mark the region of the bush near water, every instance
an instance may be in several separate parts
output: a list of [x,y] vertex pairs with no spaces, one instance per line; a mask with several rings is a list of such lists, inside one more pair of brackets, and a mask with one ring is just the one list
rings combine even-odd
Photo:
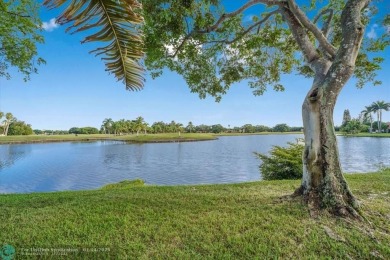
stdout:
[[302,178],[303,171],[302,156],[304,145],[298,142],[294,143],[288,142],[288,147],[274,146],[272,148],[269,156],[264,154],[254,152],[256,153],[254,154],[263,162],[259,167],[262,176],[264,180],[270,180],[293,179],[298,179]]

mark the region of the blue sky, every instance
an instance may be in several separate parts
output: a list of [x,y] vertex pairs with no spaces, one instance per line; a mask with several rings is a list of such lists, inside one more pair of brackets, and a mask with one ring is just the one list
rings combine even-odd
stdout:
[[[295,74],[283,76],[282,83],[287,87],[285,92],[276,92],[270,89],[262,96],[255,97],[245,82],[234,85],[218,104],[213,98],[199,99],[197,94],[191,93],[183,79],[174,73],[167,71],[161,77],[153,80],[148,75],[144,90],[137,92],[126,91],[123,85],[105,71],[104,65],[99,59],[87,53],[94,48],[92,44],[79,44],[83,37],[79,34],[74,35],[64,34],[65,27],[58,27],[52,19],[57,15],[57,11],[48,11],[42,7],[41,18],[45,23],[45,44],[39,46],[39,53],[48,63],[39,68],[39,74],[32,76],[30,81],[24,82],[16,70],[11,71],[12,79],[0,78],[0,111],[11,112],[19,119],[31,124],[34,129],[67,129],[74,127],[93,126],[99,128],[103,119],[110,117],[115,120],[132,119],[142,115],[148,123],[174,120],[185,125],[191,120],[194,124],[221,124],[225,126],[240,126],[247,123],[273,126],[279,123],[286,123],[291,126],[302,126],[301,104],[311,85],[311,81]],[[363,108],[374,101],[383,100],[390,102],[390,81],[387,75],[390,71],[390,60],[387,59],[377,77],[384,83],[380,86],[369,86],[358,90],[351,79],[341,93],[335,109],[334,120],[336,125],[340,126],[344,109],[349,109],[352,117],[356,117]],[[365,37],[375,37],[385,29],[373,23],[367,27]],[[383,121],[390,121],[390,112],[383,113]],[[390,58],[390,48],[381,55]]]

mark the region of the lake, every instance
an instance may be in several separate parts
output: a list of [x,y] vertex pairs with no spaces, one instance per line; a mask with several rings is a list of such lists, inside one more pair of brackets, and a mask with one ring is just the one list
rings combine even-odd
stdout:
[[[118,182],[122,180],[141,178],[148,184],[159,185],[232,183],[261,180],[258,167],[261,161],[255,157],[253,152],[268,153],[273,145],[285,146],[287,142],[295,142],[296,138],[302,138],[302,135],[249,135],[247,136],[226,136],[214,141],[175,143],[129,144],[117,141],[77,142],[0,145],[0,193],[18,193],[92,189],[97,188],[109,183]],[[381,165],[390,167],[390,138],[383,138],[345,137],[339,136],[338,141],[342,167],[344,172],[361,172],[376,171]]]

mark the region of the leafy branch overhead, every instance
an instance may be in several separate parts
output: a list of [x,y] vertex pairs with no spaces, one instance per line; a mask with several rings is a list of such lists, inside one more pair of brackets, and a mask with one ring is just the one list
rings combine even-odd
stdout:
[[114,74],[117,79],[123,81],[127,90],[139,90],[143,88],[144,77],[143,76],[144,70],[139,60],[143,57],[143,40],[140,31],[140,27],[143,22],[143,18],[141,14],[141,4],[136,0],[89,0],[85,1],[75,0],[45,0],[44,5],[50,8],[57,8],[69,2],[70,2],[56,21],[60,24],[73,23],[66,29],[72,33],[81,32],[87,30],[94,30],[92,34],[86,37],[82,42],[107,42],[107,45],[96,49],[90,52],[99,55],[105,55],[102,59],[105,63],[107,71]]
[[[353,9],[356,4],[363,7],[353,14],[362,12],[362,29],[376,13],[376,6],[368,1],[357,1],[353,2],[329,0],[325,1],[305,1],[308,5],[302,5],[294,0],[256,0],[234,1],[230,5],[218,0],[143,0],[145,23],[145,66],[152,71],[152,76],[159,76],[164,68],[168,68],[182,75],[193,92],[197,93],[203,98],[207,95],[214,96],[218,101],[234,83],[247,80],[255,95],[262,95],[269,85],[278,91],[285,89],[281,84],[281,75],[296,72],[308,77],[314,77],[323,63],[338,65],[335,61],[345,54],[342,47],[351,42],[351,21],[342,20],[343,9]],[[368,82],[379,84],[375,77],[383,59],[380,55],[375,57],[374,52],[382,51],[390,42],[387,33],[375,39],[364,37],[353,75],[357,78],[357,86],[361,87]]]

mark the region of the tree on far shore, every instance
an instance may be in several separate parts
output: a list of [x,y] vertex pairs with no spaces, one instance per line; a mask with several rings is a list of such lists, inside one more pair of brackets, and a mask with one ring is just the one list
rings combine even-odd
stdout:
[[377,102],[373,102],[369,107],[372,112],[377,114],[377,117],[378,129],[380,133],[382,130],[382,115],[383,111],[389,111],[390,109],[390,103],[383,101],[375,101]]

